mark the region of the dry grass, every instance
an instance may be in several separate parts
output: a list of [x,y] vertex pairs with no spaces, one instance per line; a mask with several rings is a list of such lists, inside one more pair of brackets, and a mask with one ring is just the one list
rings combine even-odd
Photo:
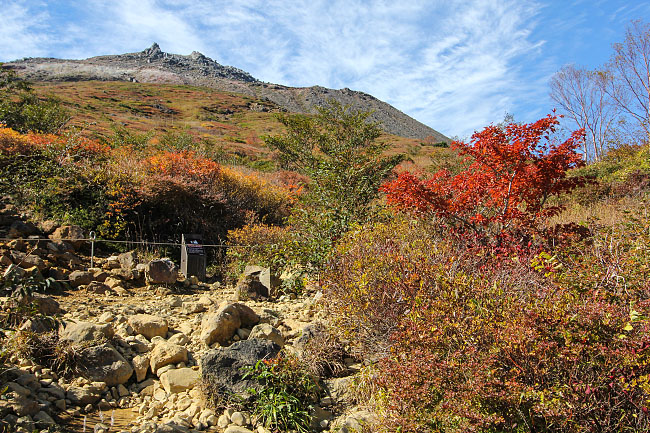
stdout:
[[631,210],[636,210],[647,216],[647,205],[642,201],[637,198],[627,197],[617,200],[608,200],[600,201],[584,205],[574,202],[569,204],[561,214],[549,219],[548,223],[549,227],[558,224],[577,223],[575,224],[594,223],[604,226],[611,227],[624,222]]

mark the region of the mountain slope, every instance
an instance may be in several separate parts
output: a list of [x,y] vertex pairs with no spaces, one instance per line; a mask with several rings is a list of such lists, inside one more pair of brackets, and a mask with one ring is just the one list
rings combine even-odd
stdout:
[[57,81],[61,82],[93,80],[180,84],[208,87],[219,90],[238,93],[274,103],[291,112],[310,113],[330,99],[334,99],[345,105],[350,105],[356,109],[373,110],[372,120],[380,122],[386,132],[403,137],[423,139],[429,137],[430,141],[438,142],[449,141],[444,135],[410,117],[388,104],[368,94],[348,89],[329,89],[319,86],[296,88],[261,82],[242,70],[228,66],[224,66],[198,52],[194,52],[188,56],[164,53],[155,42],[151,47],[141,52],[118,55],[99,56],[83,60],[65,60],[49,58],[28,58],[4,64],[25,78],[37,82]]

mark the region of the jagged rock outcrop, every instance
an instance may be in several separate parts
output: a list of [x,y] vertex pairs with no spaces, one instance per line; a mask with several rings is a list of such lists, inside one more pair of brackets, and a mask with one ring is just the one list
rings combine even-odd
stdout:
[[373,112],[370,118],[382,124],[385,131],[399,136],[422,139],[431,136],[437,141],[450,141],[444,135],[412,118],[388,104],[368,94],[348,89],[330,89],[319,86],[297,88],[262,82],[241,69],[223,65],[195,51],[188,55],[164,53],[155,42],[152,46],[140,52],[117,55],[98,56],[82,60],[69,60],[49,58],[28,58],[6,63],[2,66],[13,69],[20,75],[32,81],[76,81],[93,80],[183,84],[208,87],[242,94],[269,101],[290,112],[303,113],[311,113],[331,99],[354,108]]

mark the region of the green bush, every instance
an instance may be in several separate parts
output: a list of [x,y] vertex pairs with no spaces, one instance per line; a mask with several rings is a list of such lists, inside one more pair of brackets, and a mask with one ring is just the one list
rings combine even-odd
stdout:
[[288,431],[307,432],[311,431],[310,426],[314,404],[318,401],[319,393],[318,385],[300,364],[295,357],[280,356],[272,360],[266,361],[260,361],[247,372],[244,378],[253,378],[262,385],[256,389],[249,389],[254,414],[265,427],[277,431]]

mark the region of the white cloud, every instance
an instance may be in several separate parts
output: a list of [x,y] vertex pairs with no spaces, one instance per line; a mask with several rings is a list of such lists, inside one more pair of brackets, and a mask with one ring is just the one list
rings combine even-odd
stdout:
[[[46,24],[49,18],[47,14],[44,10],[42,2],[32,2],[28,3],[24,1],[15,2],[6,0],[0,1],[0,9],[2,12],[2,17],[0,20],[0,59],[5,60],[11,60],[28,56],[39,56],[46,53],[46,46],[49,38],[47,32]],[[38,13],[31,11],[29,6],[33,7],[35,6],[42,11]]]

